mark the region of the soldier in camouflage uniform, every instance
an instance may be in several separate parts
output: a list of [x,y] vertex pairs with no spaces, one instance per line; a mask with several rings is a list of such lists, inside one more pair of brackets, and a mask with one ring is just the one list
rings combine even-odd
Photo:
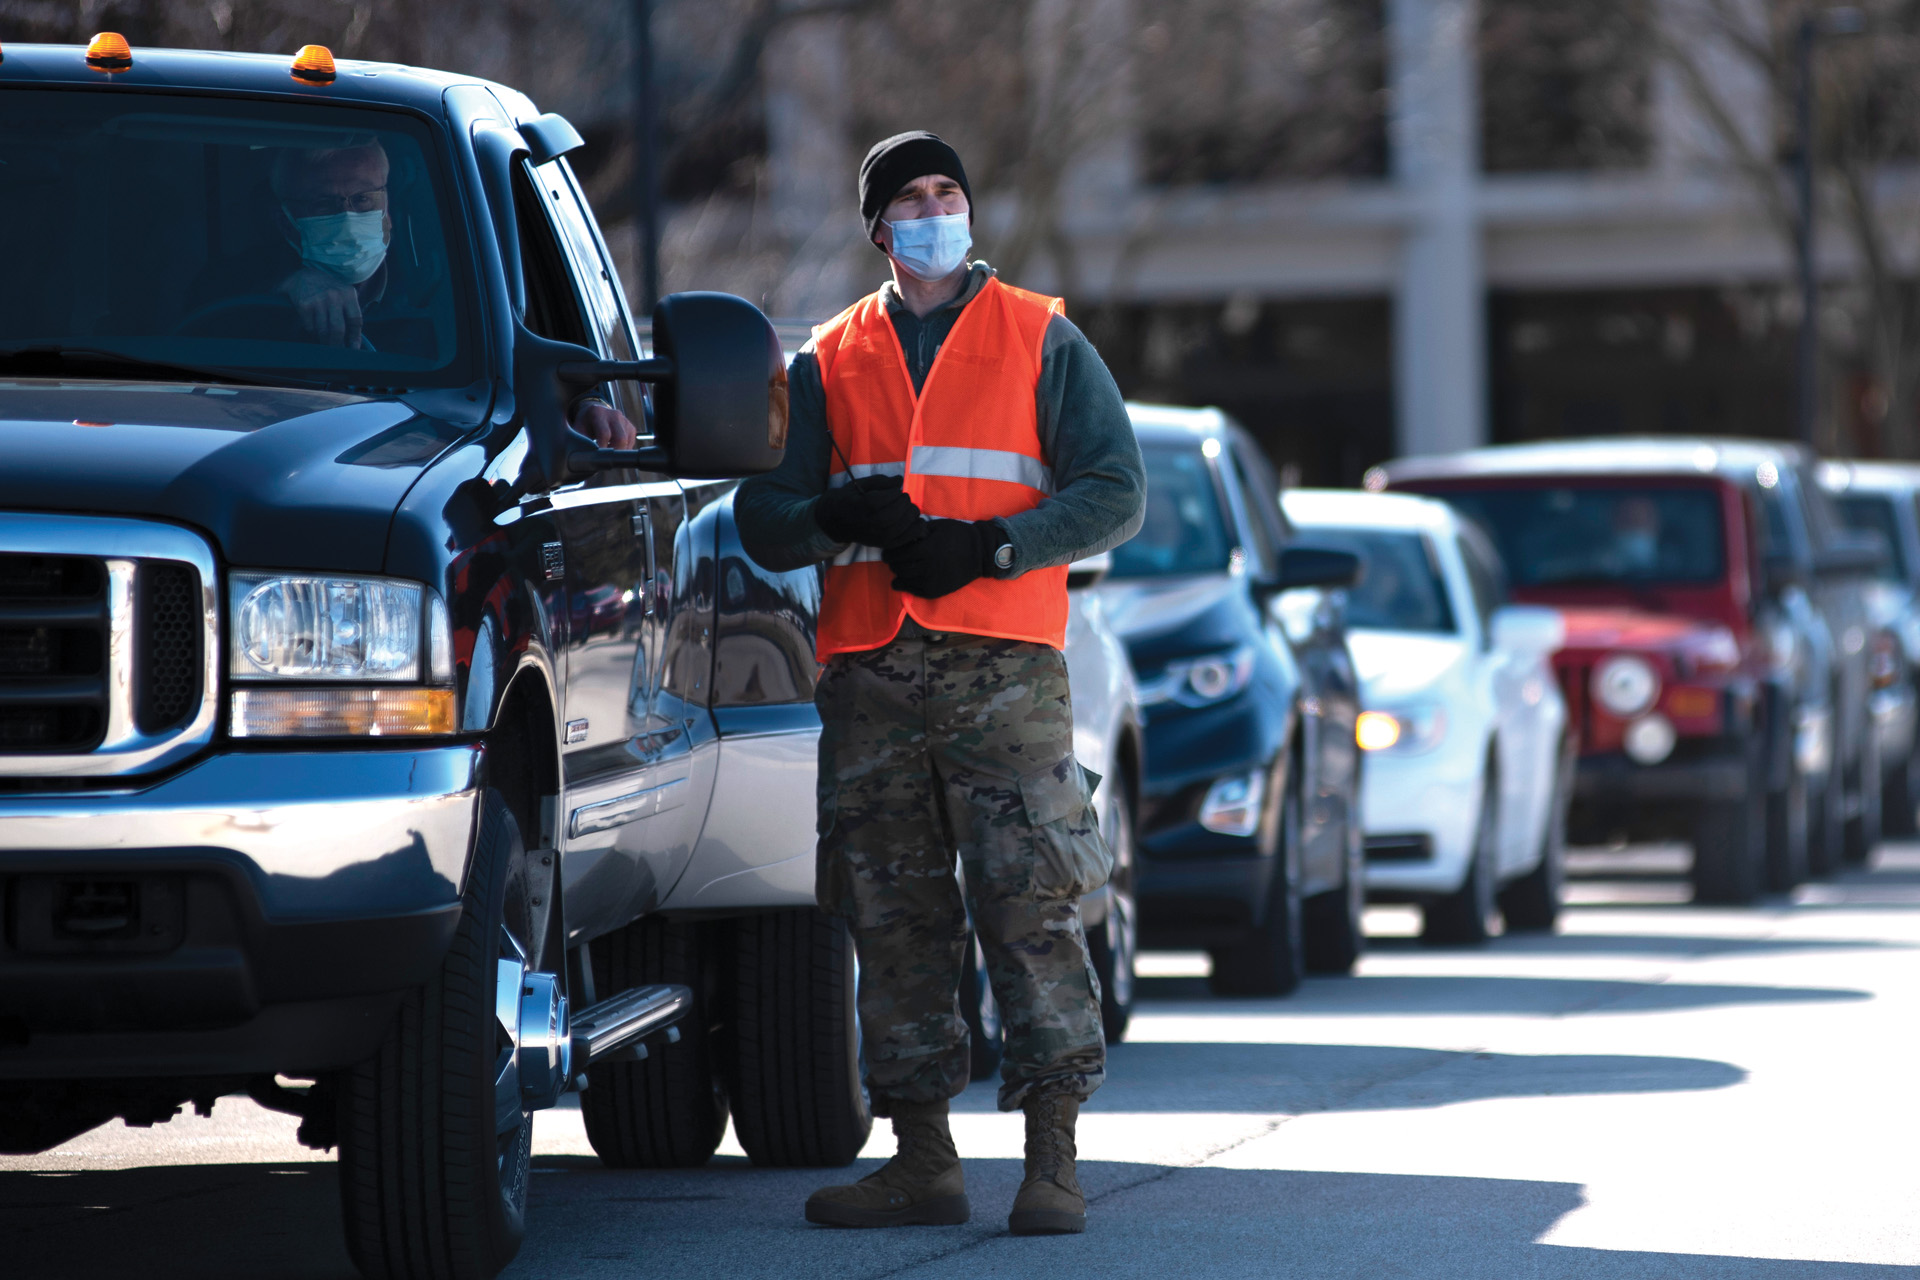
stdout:
[[[826,652],[815,697],[821,715],[818,904],[848,921],[861,963],[858,1002],[873,1112],[892,1119],[900,1150],[885,1166],[859,1183],[822,1189],[806,1205],[809,1220],[843,1227],[962,1223],[970,1212],[947,1118],[948,1101],[968,1084],[969,1043],[958,1003],[970,913],[1007,1028],[999,1106],[1027,1113],[1027,1175],[1009,1221],[1016,1234],[1083,1230],[1085,1208],[1073,1165],[1076,1110],[1103,1080],[1105,1057],[1098,991],[1077,900],[1104,882],[1111,861],[1089,802],[1090,784],[1074,757],[1067,671],[1059,648],[1029,639],[932,629],[909,615],[870,648]],[[1007,581],[1115,546],[1138,530],[1145,479],[1121,395],[1091,345],[1062,314],[1044,315],[1032,417],[1052,486],[1032,508],[989,520],[927,518],[903,492],[902,469],[851,462],[837,436],[814,340],[790,367],[792,417],[785,460],[777,471],[742,484],[734,509],[745,549],[763,566],[783,571],[829,558],[838,566],[884,558],[896,594],[936,601],[985,578]],[[903,246],[912,229],[970,209],[959,157],[932,135],[913,134],[879,143],[861,167],[861,198],[870,236],[893,259],[894,279],[877,294],[916,396],[967,305],[996,286],[985,264],[942,263]],[[937,383],[948,413],[964,412],[965,382],[972,363]],[[828,570],[824,621],[846,578]],[[943,452],[1000,458],[994,443]]]

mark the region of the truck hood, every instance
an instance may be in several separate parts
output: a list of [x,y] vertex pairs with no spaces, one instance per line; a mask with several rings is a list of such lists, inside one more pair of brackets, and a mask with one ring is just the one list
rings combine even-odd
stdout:
[[383,566],[391,516],[420,471],[465,430],[419,414],[400,400],[296,389],[172,383],[15,379],[0,382],[0,510],[93,513],[158,518],[194,526],[211,536],[227,563],[245,566],[379,572]]
[[1715,624],[1681,616],[1620,607],[1585,607],[1556,605],[1564,620],[1566,633],[1563,649],[1652,649],[1667,648],[1724,629]]

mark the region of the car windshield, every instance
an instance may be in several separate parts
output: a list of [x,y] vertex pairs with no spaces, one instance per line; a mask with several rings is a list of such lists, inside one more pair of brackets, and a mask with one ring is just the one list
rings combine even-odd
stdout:
[[[127,92],[93,93],[9,89],[0,95],[0,241],[10,245],[5,306],[0,306],[0,362],[29,348],[40,364],[71,353],[241,374],[246,378],[352,385],[445,386],[472,382],[474,360],[463,317],[473,314],[464,276],[451,266],[449,200],[427,125],[393,111]],[[359,340],[352,342],[346,312],[360,312]]]
[[1113,550],[1112,577],[1156,577],[1217,572],[1227,570],[1232,543],[1223,514],[1212,466],[1197,440],[1191,445],[1142,445],[1147,481],[1143,526],[1135,537]]
[[1834,502],[1842,521],[1852,530],[1879,535],[1888,550],[1888,558],[1882,564],[1879,576],[1890,581],[1905,582],[1907,572],[1899,538],[1893,501],[1889,495],[1853,493],[1835,496]]
[[1350,628],[1445,634],[1455,633],[1456,625],[1434,549],[1429,539],[1420,533],[1304,526],[1299,529],[1299,540],[1302,544],[1348,551],[1360,557],[1366,569],[1360,582],[1346,591],[1346,623]]
[[1516,587],[1584,586],[1710,583],[1723,577],[1725,560],[1721,499],[1715,489],[1703,486],[1591,485],[1578,487],[1447,489],[1444,498],[1490,533]]

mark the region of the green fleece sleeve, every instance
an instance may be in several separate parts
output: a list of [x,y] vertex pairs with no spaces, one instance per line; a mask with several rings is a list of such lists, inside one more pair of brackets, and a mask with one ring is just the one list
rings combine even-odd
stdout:
[[1143,518],[1146,479],[1140,450],[1120,390],[1090,341],[1064,316],[1055,316],[1047,329],[1036,396],[1040,443],[1053,475],[1055,492],[1033,509],[999,519],[1013,541],[1015,573],[1066,564],[1120,544],[1137,533]]
[[802,568],[835,555],[844,548],[820,529],[813,517],[815,502],[826,489],[830,468],[830,442],[826,422],[824,388],[812,341],[808,341],[789,366],[789,436],[783,460],[774,471],[749,478],[740,485],[735,498],[734,515],[742,545],[752,559],[767,570],[778,572]]

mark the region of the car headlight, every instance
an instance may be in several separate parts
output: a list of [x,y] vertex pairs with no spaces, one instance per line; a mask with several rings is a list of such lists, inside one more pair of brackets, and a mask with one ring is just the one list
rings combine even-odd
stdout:
[[[421,584],[391,579],[250,573],[230,574],[228,672],[234,683],[230,732],[237,737],[320,736],[369,736],[448,733],[455,727],[451,622],[444,602]],[[285,688],[290,683],[327,687]]]
[[1356,744],[1366,751],[1402,754],[1418,754],[1437,747],[1446,733],[1446,718],[1444,708],[1438,704],[1424,704],[1392,710],[1367,710],[1360,713],[1355,726]]
[[1603,708],[1617,717],[1630,718],[1639,715],[1652,708],[1658,698],[1661,688],[1660,678],[1651,665],[1641,658],[1630,655],[1617,655],[1602,662],[1594,671],[1591,687],[1593,696]]
[[1255,649],[1249,645],[1221,653],[1209,654],[1170,663],[1158,677],[1140,683],[1140,696],[1143,706],[1172,701],[1190,707],[1199,707],[1223,701],[1243,691],[1250,682],[1255,665]]

